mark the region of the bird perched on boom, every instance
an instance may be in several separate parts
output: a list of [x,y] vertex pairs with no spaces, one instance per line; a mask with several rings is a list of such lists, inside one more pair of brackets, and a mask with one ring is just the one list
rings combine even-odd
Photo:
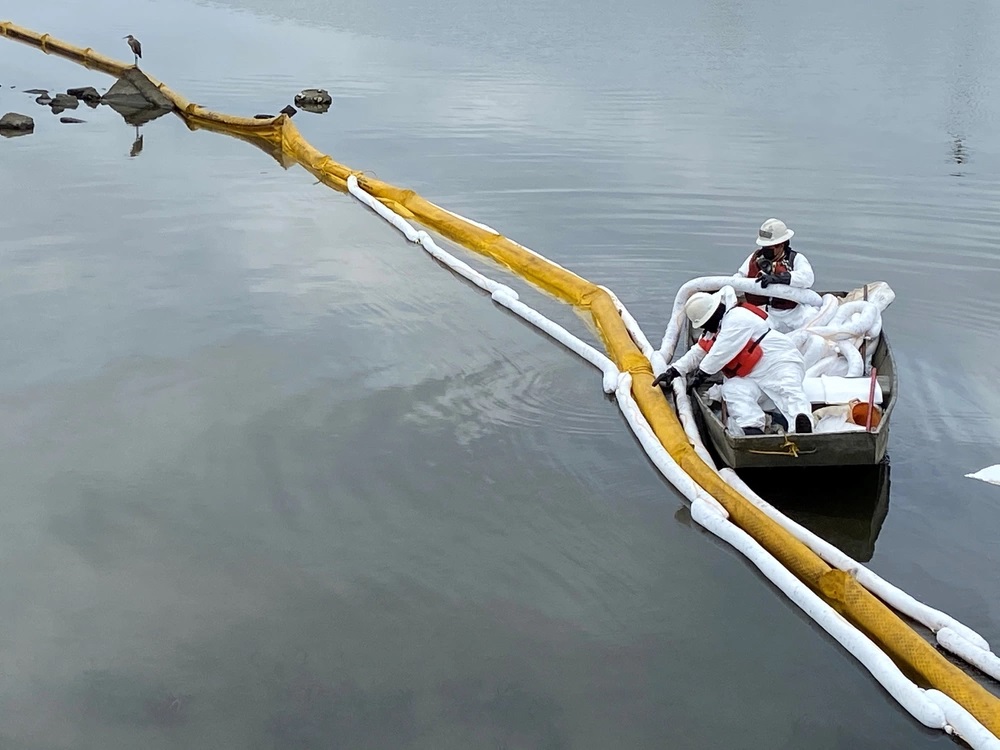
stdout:
[[128,44],[135,57],[135,65],[138,66],[138,59],[142,57],[141,46],[140,42],[130,34],[122,38],[128,40]]

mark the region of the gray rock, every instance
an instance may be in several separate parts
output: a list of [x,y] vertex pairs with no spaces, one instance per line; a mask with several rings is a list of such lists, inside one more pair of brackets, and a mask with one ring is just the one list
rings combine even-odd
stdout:
[[123,77],[117,81],[105,94],[103,98],[103,102],[112,106],[118,104],[132,108],[137,109],[149,107],[151,105],[135,85],[131,83],[128,79]]
[[151,107],[170,111],[174,108],[172,102],[164,96],[157,86],[150,81],[140,70],[132,68],[125,71],[123,75],[107,92],[103,97],[103,102],[112,106],[116,104],[135,109],[147,108]]
[[29,89],[23,92],[29,94],[44,95],[48,96],[48,90],[38,89]]
[[64,123],[71,124],[84,123],[85,121],[77,118],[69,117],[61,117],[59,122]]
[[94,87],[88,86],[87,87],[71,88],[67,90],[67,94],[82,100],[87,103],[99,102],[101,98],[100,94]]
[[0,117],[0,130],[9,133],[26,133],[33,132],[34,127],[34,123],[31,117],[17,113],[10,112]]
[[35,102],[40,105],[47,106],[52,103],[52,99],[46,94],[38,96],[35,100]]
[[274,115],[266,114],[256,114],[255,116],[254,114],[254,119],[262,120],[269,119],[273,119]]
[[58,93],[52,98],[51,105],[53,109],[59,108],[60,110],[71,109],[76,109],[80,103],[76,97],[66,94]]
[[315,104],[332,103],[332,98],[325,89],[308,88],[310,89],[305,89],[294,98],[310,102]]

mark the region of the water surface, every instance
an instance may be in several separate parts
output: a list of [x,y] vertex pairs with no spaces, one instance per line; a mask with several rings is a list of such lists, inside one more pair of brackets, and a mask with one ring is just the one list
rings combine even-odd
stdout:
[[[104,76],[5,40],[0,46],[0,109],[35,116],[34,135],[0,141],[0,337],[0,470],[4,480],[0,616],[4,747],[357,748],[947,747],[951,740],[914,723],[861,668],[730,549],[691,523],[684,503],[645,459],[593,370],[424,256],[360,205],[239,141],[188,129],[173,115],[142,126],[143,151],[130,158],[137,131],[106,107],[67,112],[88,122],[65,126],[21,90],[111,84]],[[1000,642],[996,489],[961,476],[999,460],[996,333],[1000,178],[998,14],[986,0],[909,6],[853,2],[823,9],[789,2],[526,3],[480,8],[438,0],[426,4],[250,0],[105,3],[95,8],[61,0],[8,11],[15,22],[126,59],[125,33],[143,40],[143,67],[198,103],[235,114],[275,113],[306,85],[329,88],[335,103],[327,115],[296,114],[296,124],[318,149],[497,229],[616,292],[658,342],[676,286],[691,276],[737,268],[764,217],[785,218],[827,289],[886,279],[898,294],[886,317],[903,383],[892,430],[890,484],[840,477],[801,481],[789,510],[910,592]],[[573,312],[473,258],[561,323],[593,341],[593,331]]]

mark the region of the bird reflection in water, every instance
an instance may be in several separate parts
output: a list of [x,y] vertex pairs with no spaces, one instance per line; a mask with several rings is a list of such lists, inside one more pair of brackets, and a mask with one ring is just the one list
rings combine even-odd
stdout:
[[141,135],[139,126],[135,126],[135,139],[131,147],[129,154],[130,158],[138,156],[141,152],[143,147],[143,136]]
[[143,151],[143,135],[140,128],[150,122],[170,113],[170,109],[161,109],[153,107],[136,107],[124,102],[115,101],[106,103],[121,116],[124,122],[134,128],[134,139],[129,152],[129,157],[136,157]]

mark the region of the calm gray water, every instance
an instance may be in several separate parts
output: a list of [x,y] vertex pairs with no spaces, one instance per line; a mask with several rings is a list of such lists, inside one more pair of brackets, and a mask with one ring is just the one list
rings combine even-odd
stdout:
[[[172,115],[143,126],[141,154],[128,156],[137,131],[106,107],[67,112],[88,122],[65,126],[21,90],[111,84],[105,76],[0,39],[0,110],[34,115],[34,135],[0,141],[0,552],[0,737],[4,748],[879,748],[954,747],[909,718],[852,658],[794,608],[738,555],[692,523],[682,500],[653,470],[600,386],[599,374],[430,260],[358,204],[235,139],[189,130]],[[1000,489],[962,477],[999,460],[1000,276],[1000,6],[990,0],[938,3],[675,0],[666,4],[424,2],[109,0],[98,5],[54,0],[5,7],[0,16],[126,60],[125,33],[143,40],[145,69],[199,103],[239,115],[278,111],[303,86],[328,87],[335,103],[325,116],[301,112],[294,121],[317,148],[501,231],[617,292],[657,343],[676,287],[690,276],[736,269],[765,217],[786,219],[826,289],[886,279],[898,293],[885,318],[898,356],[903,390],[892,428],[890,484],[839,476],[788,480],[793,512],[894,582],[999,642]],[[564,325],[592,339],[582,318],[491,268]]]

